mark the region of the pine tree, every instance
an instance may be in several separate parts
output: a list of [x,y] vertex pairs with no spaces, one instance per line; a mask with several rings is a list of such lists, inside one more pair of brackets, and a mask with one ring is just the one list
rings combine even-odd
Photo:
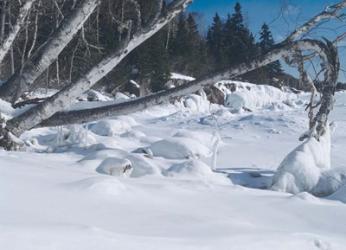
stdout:
[[[260,36],[260,40],[259,44],[261,56],[265,54],[271,50],[275,44],[273,37],[268,25],[264,23],[261,28]],[[272,81],[273,79],[274,78],[279,76],[283,71],[282,72],[281,62],[277,61],[270,64],[263,68],[266,80]]]
[[209,52],[211,55],[213,59],[214,68],[217,69],[223,68],[224,62],[224,55],[223,50],[224,46],[223,39],[223,34],[224,26],[222,21],[218,13],[216,13],[213,19],[213,23],[208,31],[207,38],[207,44]]
[[225,41],[224,41],[227,52],[225,53],[229,56],[228,61],[230,65],[235,65],[244,62],[248,61],[256,52],[256,48],[254,38],[249,30],[244,23],[244,20],[241,9],[241,5],[237,2],[234,8],[234,12],[232,16],[228,18],[225,27]]

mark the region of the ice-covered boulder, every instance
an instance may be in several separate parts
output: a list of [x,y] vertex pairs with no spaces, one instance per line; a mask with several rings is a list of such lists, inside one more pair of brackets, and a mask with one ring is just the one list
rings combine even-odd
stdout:
[[117,119],[107,120],[102,120],[90,126],[91,131],[96,134],[102,136],[109,136],[120,135],[129,131],[132,127],[136,125],[136,123],[134,119],[130,117],[124,117],[118,117]]
[[209,182],[216,182],[222,184],[230,184],[232,180],[230,180],[224,176],[218,173],[213,172],[210,166],[209,166],[202,161],[197,159],[192,159],[181,163],[172,165],[172,166],[165,171],[164,170],[164,175],[168,177],[171,177],[187,179],[196,179]]
[[114,176],[118,176],[129,177],[133,171],[133,167],[131,161],[127,159],[123,159],[112,157],[106,159],[100,164],[96,170],[97,172]]
[[324,135],[320,138],[320,142],[313,137],[308,139],[289,154],[280,165],[275,175],[274,174],[272,189],[274,190],[292,193],[294,194],[302,192],[313,192],[320,179],[322,171],[327,171],[331,166],[331,161],[330,157],[331,151],[331,137],[329,125]]
[[165,139],[154,143],[150,146],[150,150],[152,151],[154,156],[162,157],[170,159],[184,159],[191,158],[210,157],[211,153],[210,149],[196,140],[190,138],[180,137],[182,138],[176,137],[170,137],[172,138]]

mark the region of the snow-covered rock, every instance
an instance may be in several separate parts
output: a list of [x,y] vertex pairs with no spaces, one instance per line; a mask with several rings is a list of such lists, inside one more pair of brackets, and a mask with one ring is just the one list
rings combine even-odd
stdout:
[[295,149],[283,160],[274,176],[272,189],[275,190],[292,193],[294,194],[302,192],[312,192],[318,183],[322,172],[331,168],[331,161],[330,157],[331,153],[331,137],[329,125],[324,135],[323,135],[318,142],[314,137],[308,139]]
[[127,159],[123,159],[112,157],[104,160],[99,166],[96,170],[97,172],[114,176],[118,176],[129,177],[133,171],[133,167],[131,161]]
[[191,158],[210,157],[211,153],[210,149],[204,145],[195,140],[188,138],[183,138],[174,137],[162,140],[161,140],[152,144],[150,148],[154,156],[162,157],[170,159],[184,159]]
[[92,132],[98,135],[103,136],[110,136],[119,135],[124,133],[130,131],[131,128],[137,124],[135,120],[133,118],[129,117],[121,116],[123,117],[119,117],[116,119],[112,119],[102,120],[91,125],[90,128]]
[[218,173],[213,172],[210,166],[209,166],[202,161],[197,159],[192,159],[181,163],[175,164],[173,165],[165,171],[164,172],[165,175],[169,177],[173,177],[187,179],[196,179],[204,181],[218,182],[222,184],[231,184],[231,180],[228,179],[222,175]]

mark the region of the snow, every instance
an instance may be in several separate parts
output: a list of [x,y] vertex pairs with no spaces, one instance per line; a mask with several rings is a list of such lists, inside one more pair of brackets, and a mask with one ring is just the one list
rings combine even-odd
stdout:
[[171,75],[170,79],[179,80],[192,81],[196,80],[195,78],[188,76],[177,73],[171,73]]
[[[330,148],[327,135],[320,144],[312,139],[305,141],[300,147],[298,139],[302,132],[307,130],[308,121],[305,107],[310,95],[284,92],[273,95],[271,100],[260,106],[254,98],[251,105],[257,107],[250,112],[232,113],[232,108],[210,104],[204,97],[194,95],[185,97],[173,104],[160,105],[127,116],[113,117],[81,126],[72,126],[60,128],[42,128],[26,132],[21,139],[31,146],[24,152],[7,152],[0,150],[0,235],[0,249],[13,250],[51,250],[55,249],[78,250],[144,249],[191,250],[197,249],[240,250],[250,249],[263,250],[319,249],[344,250],[346,243],[346,190],[346,156],[344,152],[346,145],[346,92],[337,93],[337,101],[330,120],[337,122],[337,128],[332,135]],[[304,178],[304,189],[312,189],[312,194],[302,189],[293,194],[271,190],[274,175],[289,172],[295,179],[293,184],[300,188],[296,181]],[[288,163],[284,169],[278,171],[279,163],[295,148]],[[5,103],[0,102],[0,111],[11,115],[15,112]],[[304,164],[298,177],[295,168],[298,160]],[[132,165],[132,171],[123,176],[122,171],[126,165]],[[184,100],[191,98],[195,106],[184,106]],[[254,96],[263,90],[250,86]],[[322,156],[329,149],[332,158]],[[285,105],[287,98],[295,105]],[[101,105],[91,101],[90,105]]]
[[[283,91],[277,88],[271,86],[265,85],[255,85],[250,83],[235,81],[223,81],[214,85],[225,93],[225,105],[229,107],[232,112],[236,113],[240,112],[245,109],[253,111],[266,108],[271,109],[287,109],[291,107],[296,105],[299,100],[299,95],[296,95],[288,91]],[[231,89],[227,87],[231,85]],[[232,87],[235,89],[232,91]]]
[[297,194],[296,193],[307,191],[311,193],[318,183],[321,176],[321,171],[325,171],[331,169],[331,139],[330,128],[328,126],[324,135],[320,138],[319,142],[314,136],[308,139],[289,154],[280,165],[273,179],[273,189],[275,190]]
[[131,128],[136,125],[136,123],[134,119],[130,117],[118,117],[117,119],[111,120],[102,120],[91,125],[91,131],[96,134],[102,136],[112,136],[122,134],[126,132],[130,131]]
[[102,174],[106,174],[114,176],[118,176],[129,177],[131,174],[133,170],[132,163],[127,159],[111,158],[107,158],[97,167],[96,171]]

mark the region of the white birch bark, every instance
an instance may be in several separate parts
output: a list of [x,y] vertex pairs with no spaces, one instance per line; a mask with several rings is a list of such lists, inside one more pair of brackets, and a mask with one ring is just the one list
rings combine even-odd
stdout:
[[33,5],[36,0],[27,0],[21,8],[19,12],[19,15],[15,24],[14,24],[12,29],[9,34],[3,42],[0,47],[0,64],[2,63],[4,59],[11,49],[16,38],[23,26],[25,25],[26,19]]
[[77,81],[66,87],[59,92],[42,103],[26,112],[20,116],[13,119],[6,124],[9,131],[18,136],[25,131],[33,128],[56,113],[57,112],[62,111],[70,107],[71,104],[82,94],[93,86],[114,68],[132,51],[155,34],[186,8],[193,0],[175,0],[168,6],[167,13],[163,16],[157,19],[155,23],[150,24],[150,25],[139,30],[130,40],[125,42],[117,51],[103,60],[83,77]]
[[24,92],[28,91],[37,78],[53,63],[54,63],[60,54],[82,27],[83,25],[99,4],[99,0],[85,0],[79,7],[75,9],[73,13],[69,18],[64,20],[58,29],[40,50],[32,60],[30,59],[26,62],[21,72],[17,72],[6,82],[0,87],[0,98],[14,103],[18,97],[20,97]]

